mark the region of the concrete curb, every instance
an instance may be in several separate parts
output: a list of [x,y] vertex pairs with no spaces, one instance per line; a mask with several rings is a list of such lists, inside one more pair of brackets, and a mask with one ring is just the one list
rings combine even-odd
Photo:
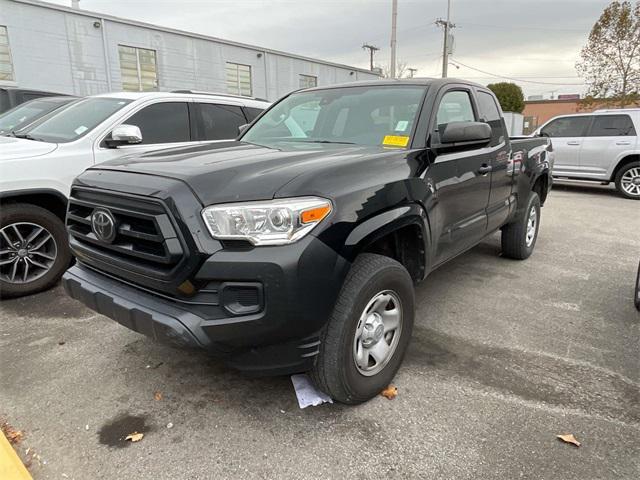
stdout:
[[32,480],[32,477],[24,465],[13,448],[3,434],[0,434],[0,479],[7,480]]

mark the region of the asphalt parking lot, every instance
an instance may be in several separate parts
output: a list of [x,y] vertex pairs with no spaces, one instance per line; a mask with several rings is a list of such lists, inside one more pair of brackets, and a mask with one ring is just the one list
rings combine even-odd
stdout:
[[[359,407],[326,405],[299,410],[289,377],[248,379],[201,354],[163,347],[90,311],[66,297],[60,287],[35,296],[3,302],[0,329],[0,415],[26,435],[17,447],[35,479],[164,478],[280,478],[581,479],[638,478],[640,474],[640,314],[633,308],[632,290],[640,254],[640,203],[618,197],[609,187],[557,185],[542,212],[541,230],[535,252],[527,262],[501,259],[498,234],[438,270],[417,288],[418,309],[412,345],[396,381],[400,395],[392,401],[379,397]],[[579,448],[557,441],[556,434],[573,433],[583,445]],[[123,442],[122,437],[136,430],[146,435],[139,443]]]

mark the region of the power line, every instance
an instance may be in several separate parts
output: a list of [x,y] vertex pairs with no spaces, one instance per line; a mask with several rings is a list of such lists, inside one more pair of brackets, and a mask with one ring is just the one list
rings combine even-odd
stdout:
[[584,86],[584,83],[560,83],[544,82],[529,80],[501,75],[496,74],[479,69],[465,64],[457,60],[453,60],[451,61],[460,65],[475,71],[486,74],[492,77],[500,78],[520,82],[538,84],[544,85],[561,86]]

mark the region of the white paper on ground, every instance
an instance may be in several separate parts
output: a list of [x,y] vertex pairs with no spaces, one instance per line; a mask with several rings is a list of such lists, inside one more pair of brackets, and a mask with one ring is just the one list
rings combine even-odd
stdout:
[[298,374],[290,376],[292,381],[300,408],[303,409],[309,406],[317,406],[327,402],[329,403],[333,403],[332,399],[324,393],[316,389],[308,375],[304,374]]

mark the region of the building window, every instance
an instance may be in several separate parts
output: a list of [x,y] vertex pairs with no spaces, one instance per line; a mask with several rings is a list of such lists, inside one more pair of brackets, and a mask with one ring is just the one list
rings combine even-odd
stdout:
[[317,85],[317,76],[301,75],[303,74],[299,75],[299,84],[300,88],[309,88],[316,87]]
[[156,52],[154,50],[118,45],[119,57],[122,82],[122,89],[125,91],[152,91],[156,90],[158,85],[157,74]]
[[252,96],[252,90],[251,67],[247,65],[236,64],[227,62],[226,65],[227,92],[231,94],[245,96]]
[[0,81],[14,81],[14,74],[7,29],[7,26],[0,26]]

